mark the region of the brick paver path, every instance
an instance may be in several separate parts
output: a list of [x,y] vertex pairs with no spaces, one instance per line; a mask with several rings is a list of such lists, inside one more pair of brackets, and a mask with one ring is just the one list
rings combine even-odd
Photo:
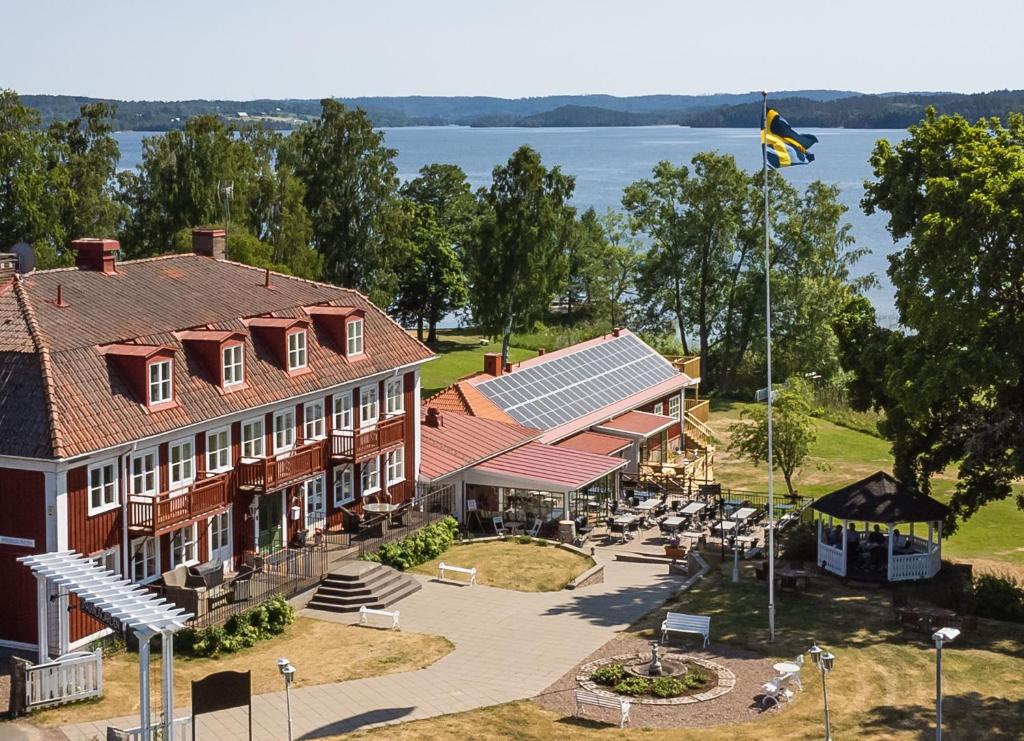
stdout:
[[[570,591],[523,593],[481,586],[472,587],[443,584],[425,578],[423,589],[399,603],[403,630],[446,636],[456,645],[454,651],[429,667],[418,671],[294,689],[291,694],[294,739],[312,739],[344,733],[368,726],[420,719],[533,697],[639,617],[664,602],[682,586],[682,579],[665,575],[666,567],[610,561],[605,568],[605,583]],[[254,738],[268,741],[286,739],[285,695],[282,691],[253,698]],[[244,738],[245,712],[233,710],[200,716],[197,740]],[[72,741],[104,740],[107,725],[124,728],[137,725],[137,718],[121,718],[63,728]],[[351,616],[309,611],[309,616],[352,623]],[[153,715],[159,714],[159,697],[153,696]]]

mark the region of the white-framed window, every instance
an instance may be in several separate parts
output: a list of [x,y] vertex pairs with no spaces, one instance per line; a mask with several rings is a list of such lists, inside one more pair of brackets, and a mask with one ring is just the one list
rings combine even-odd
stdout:
[[223,348],[222,354],[223,382],[224,387],[240,384],[244,381],[244,361],[243,346],[240,344],[234,344]]
[[110,571],[117,575],[121,574],[120,554],[117,547],[105,550],[92,555],[90,560],[105,570]]
[[347,327],[347,345],[346,352],[347,356],[353,356],[363,353],[363,329],[364,323],[362,319],[356,319],[348,322]]
[[399,378],[389,379],[385,384],[385,404],[386,414],[389,416],[404,412],[403,378]]
[[388,484],[404,481],[405,477],[405,465],[404,448],[399,448],[387,455],[387,480]]
[[241,426],[242,444],[242,456],[246,458],[259,458],[265,456],[265,441],[264,418],[263,416],[244,421]]
[[376,384],[360,388],[360,428],[372,427],[378,421],[379,415],[378,388]]
[[324,400],[315,400],[304,405],[304,440],[314,440],[323,439],[325,435]]
[[653,414],[664,415],[664,402],[659,402],[653,406]]
[[157,492],[157,452],[154,448],[133,454],[130,461],[131,470],[130,483],[130,493],[134,495],[142,495],[155,496]]
[[192,484],[195,478],[194,445],[193,438],[187,438],[169,444],[169,482],[171,491],[184,488]]
[[157,538],[146,537],[131,541],[131,557],[132,581],[139,583],[145,583],[160,578],[160,556]]
[[349,465],[334,467],[333,492],[333,500],[335,506],[340,506],[353,502],[355,498],[353,475],[353,467]]
[[277,453],[290,450],[294,447],[295,441],[295,414],[293,409],[287,409],[287,410],[279,412],[274,415],[274,452]]
[[353,428],[353,396],[351,391],[345,390],[334,395],[333,400],[333,429],[341,430]]
[[380,463],[379,458],[374,457],[361,464],[361,492],[363,496],[376,492],[380,490]]
[[190,565],[198,562],[198,543],[196,522],[172,532],[171,540],[171,569],[181,564]]
[[111,461],[92,465],[88,469],[88,514],[91,516],[117,507],[119,503],[117,467],[116,462]]
[[206,468],[208,473],[219,473],[231,469],[231,449],[230,427],[226,427],[206,433]]
[[680,419],[681,400],[681,396],[672,396],[668,402],[668,414],[676,419]]
[[288,366],[289,370],[295,370],[305,368],[307,364],[307,346],[306,342],[307,338],[305,329],[288,334]]
[[168,359],[149,363],[148,402],[151,405],[172,401],[172,361]]

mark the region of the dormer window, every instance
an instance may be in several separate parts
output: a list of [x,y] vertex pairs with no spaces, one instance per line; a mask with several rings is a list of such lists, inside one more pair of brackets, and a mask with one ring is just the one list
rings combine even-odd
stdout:
[[243,348],[241,344],[225,346],[222,352],[222,367],[223,387],[227,387],[243,383],[244,381],[244,371]]
[[151,362],[148,367],[149,373],[148,396],[148,404],[152,406],[172,401],[172,359]]
[[302,369],[307,366],[307,348],[306,341],[307,337],[305,329],[288,334],[288,369],[292,371]]
[[350,357],[363,354],[363,328],[364,324],[363,319],[355,319],[347,323],[346,331],[347,339],[346,355]]

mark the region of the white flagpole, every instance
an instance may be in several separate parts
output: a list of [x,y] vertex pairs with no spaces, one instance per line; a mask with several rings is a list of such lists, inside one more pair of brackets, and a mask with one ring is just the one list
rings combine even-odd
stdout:
[[[772,375],[772,359],[770,279],[770,256],[768,186],[767,142],[762,144],[763,164],[763,172],[765,260],[766,323],[767,406],[767,452],[768,474],[768,535],[767,539],[769,555],[768,572],[769,603],[768,607],[769,627],[769,640],[774,642],[775,632],[775,611],[774,588],[775,531],[773,489]],[[762,126],[767,127],[767,92],[763,91],[763,109]]]

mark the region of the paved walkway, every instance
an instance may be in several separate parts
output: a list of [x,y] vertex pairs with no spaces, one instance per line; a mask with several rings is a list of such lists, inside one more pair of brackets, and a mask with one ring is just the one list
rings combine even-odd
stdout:
[[[551,685],[569,669],[612,638],[614,632],[624,628],[674,594],[682,586],[682,579],[667,576],[665,566],[610,562],[605,567],[605,583],[575,590],[546,593],[522,593],[482,586],[470,587],[444,584],[424,578],[424,588],[400,603],[403,630],[445,636],[455,644],[455,650],[428,668],[417,671],[296,689],[291,692],[294,739],[313,739],[340,734],[369,726],[427,718],[532,697]],[[253,701],[254,739],[277,741],[286,737],[284,692],[256,696]],[[199,739],[241,738],[245,727],[244,710],[231,710],[200,716]],[[137,718],[124,718],[63,728],[72,741],[104,740],[106,726],[129,727],[137,725]],[[308,616],[351,623],[350,616],[304,610]]]

